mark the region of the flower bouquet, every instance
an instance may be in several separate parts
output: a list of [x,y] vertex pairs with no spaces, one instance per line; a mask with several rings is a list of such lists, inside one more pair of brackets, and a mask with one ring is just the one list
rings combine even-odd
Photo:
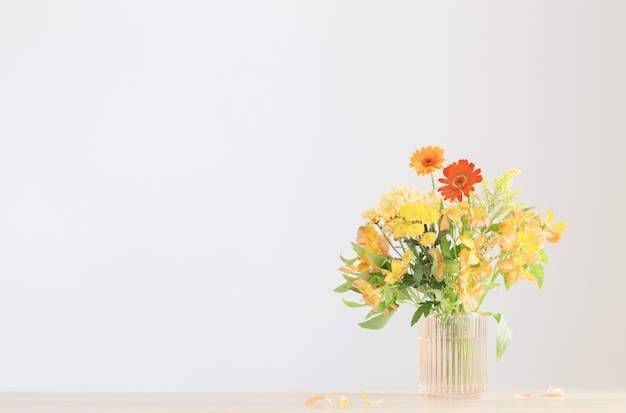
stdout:
[[[490,183],[472,163],[463,158],[444,167],[444,150],[437,146],[427,146],[415,151],[411,156],[409,165],[420,176],[431,175],[432,190],[425,192],[405,186],[395,186],[381,197],[377,205],[363,213],[364,223],[358,229],[352,247],[356,256],[349,258],[340,257],[344,264],[340,269],[345,282],[334,290],[339,293],[354,292],[361,296],[360,302],[342,300],[349,307],[370,307],[369,311],[360,326],[371,329],[381,329],[402,304],[410,304],[416,307],[411,322],[413,326],[422,317],[434,314],[441,315],[443,324],[453,314],[479,312],[495,318],[498,323],[496,353],[496,359],[500,358],[510,342],[512,335],[501,314],[479,311],[484,300],[490,289],[503,286],[507,290],[521,280],[535,282],[541,289],[544,277],[544,265],[549,261],[544,246],[544,242],[557,243],[567,226],[565,222],[553,223],[553,212],[548,209],[545,218],[531,207],[514,202],[520,190],[511,191],[511,183],[518,170],[510,169]],[[441,185],[436,187],[434,173],[442,169],[443,177],[438,180]],[[475,191],[475,185],[482,183],[481,191]]]

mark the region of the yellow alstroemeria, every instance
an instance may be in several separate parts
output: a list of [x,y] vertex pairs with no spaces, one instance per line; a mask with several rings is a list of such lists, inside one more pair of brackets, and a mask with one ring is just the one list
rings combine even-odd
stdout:
[[357,244],[369,251],[373,253],[384,257],[388,255],[390,247],[389,243],[383,234],[379,233],[374,225],[369,224],[359,227],[357,234]]
[[440,231],[444,231],[448,229],[449,229],[450,225],[449,220],[447,215],[442,215],[439,225],[439,227]]
[[460,251],[459,256],[461,263],[461,268],[467,267],[469,266],[478,264],[481,261],[475,248],[475,243],[473,239],[466,236],[460,235],[459,239],[463,245],[468,248],[464,248]]
[[471,283],[465,286],[462,291],[460,296],[460,300],[463,304],[466,311],[474,311],[478,308],[480,299],[480,295],[485,285],[481,282],[477,283]]
[[[560,240],[562,234],[567,228],[567,223],[562,221],[556,223],[552,226],[550,226],[545,230],[546,238],[547,242],[556,243]],[[546,223],[549,225],[551,224],[554,218],[554,214],[552,210],[547,209],[547,214]]]
[[407,271],[410,263],[413,257],[412,251],[408,251],[403,254],[402,259],[393,259],[391,263],[391,271],[387,270],[382,270],[385,275],[385,282],[389,284],[393,284],[401,279]]
[[[356,243],[368,251],[383,257],[389,254],[390,245],[383,233],[380,233],[374,225],[370,224],[371,225],[365,225],[358,228]],[[375,268],[370,256],[366,253],[363,253],[359,258],[360,261],[357,267],[357,272],[364,273],[368,273],[371,269]]]
[[358,278],[352,282],[352,287],[356,288],[362,294],[365,304],[370,306],[376,309],[378,306],[380,301],[380,297],[377,290],[373,285],[366,281],[360,278]]
[[525,212],[522,210],[511,211],[510,219],[501,222],[499,228],[500,239],[499,241],[500,247],[506,254],[517,254],[520,250],[526,253],[533,254],[541,249],[545,238],[542,228],[541,216],[537,213],[531,212]]
[[439,264],[437,267],[437,273],[435,274],[431,274],[438,278],[438,279],[443,277],[444,275],[445,266],[443,265],[442,264],[443,260],[443,256],[441,252],[438,248],[429,248],[428,253],[433,259],[435,261]]
[[533,254],[537,252],[541,249],[543,242],[543,234],[540,232],[529,232],[524,230],[518,234],[517,238],[517,242],[519,246],[519,249],[523,251],[528,254]]
[[462,249],[459,254],[461,265],[462,269],[470,266],[480,264],[480,259],[475,249]]
[[489,222],[488,215],[486,210],[473,206],[469,206],[467,215],[468,221],[467,221],[469,226],[474,228],[483,227],[489,227]]
[[464,200],[453,206],[448,208],[444,208],[441,212],[442,215],[449,217],[453,221],[460,222],[462,217],[467,214],[467,210],[469,206],[468,200]]
[[527,254],[521,253],[510,258],[501,260],[496,263],[496,267],[506,274],[506,280],[509,286],[513,285],[523,278],[533,282],[537,280],[535,276],[526,269],[526,266],[538,263],[540,260],[540,254]]

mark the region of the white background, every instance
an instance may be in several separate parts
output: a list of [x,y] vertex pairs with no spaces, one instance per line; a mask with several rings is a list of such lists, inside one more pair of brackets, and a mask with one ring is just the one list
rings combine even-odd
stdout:
[[0,6],[0,390],[235,391],[417,391],[417,330],[408,326],[413,309],[403,306],[383,331],[358,328],[367,310],[346,308],[332,290],[341,283],[339,254],[348,255],[363,213],[396,183],[427,189],[431,183],[408,168],[410,153],[425,144],[444,147],[449,162],[468,157],[491,179],[512,167],[522,170],[513,187],[524,189],[520,199],[542,211],[549,207],[570,226],[560,244],[547,246],[550,257],[543,290],[522,281],[507,293],[493,290],[483,309],[504,312],[515,340],[498,363],[490,338],[489,387],[525,390],[556,385],[566,387],[626,386],[626,314],[624,255],[624,139],[626,127],[626,1],[362,1],[1,1]]

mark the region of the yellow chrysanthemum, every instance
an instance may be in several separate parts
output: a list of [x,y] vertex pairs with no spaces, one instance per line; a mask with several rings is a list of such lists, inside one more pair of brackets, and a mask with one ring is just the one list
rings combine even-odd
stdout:
[[417,203],[426,206],[438,207],[441,200],[440,195],[435,191],[430,191],[425,194],[418,189],[410,188],[404,184],[400,186],[392,186],[392,190],[384,194],[380,199],[377,205],[364,212],[361,216],[369,223],[383,222],[385,224],[399,216],[399,208],[403,205],[409,203]]
[[407,230],[408,224],[405,222],[399,222],[394,226],[393,231],[394,238],[398,239],[407,236]]
[[430,206],[425,208],[421,216],[421,222],[424,224],[433,224],[437,222],[438,222],[440,215],[439,210],[434,207]]
[[417,221],[422,219],[422,215],[425,211],[425,207],[418,203],[411,202],[401,206],[398,211],[400,216],[408,221]]
[[424,225],[420,223],[413,223],[415,224],[408,225],[406,228],[406,235],[410,237],[416,237],[424,233]]
[[437,237],[437,234],[433,232],[425,232],[421,237],[419,241],[420,244],[426,247],[428,247],[432,245],[435,241]]

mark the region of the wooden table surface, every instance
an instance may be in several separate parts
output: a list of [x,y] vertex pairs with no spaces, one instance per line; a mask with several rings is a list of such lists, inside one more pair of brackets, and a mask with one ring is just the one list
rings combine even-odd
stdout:
[[[386,398],[382,403],[367,405],[358,393],[344,394],[348,399],[347,407],[341,407],[334,401],[335,394],[327,394],[333,401],[333,405],[322,399],[310,407],[305,404],[306,400],[317,394],[295,393],[174,393],[79,392],[0,392],[0,413],[219,413],[274,413],[357,412],[380,413],[451,412],[565,412],[569,413],[582,412],[596,413],[611,412],[626,412],[626,388],[620,389],[565,389],[564,397],[544,397],[542,389],[508,390],[489,390],[480,399],[466,400],[448,400],[428,399],[418,394],[382,393],[366,394],[370,401]],[[533,399],[521,400],[516,397],[516,393],[536,393]]]

